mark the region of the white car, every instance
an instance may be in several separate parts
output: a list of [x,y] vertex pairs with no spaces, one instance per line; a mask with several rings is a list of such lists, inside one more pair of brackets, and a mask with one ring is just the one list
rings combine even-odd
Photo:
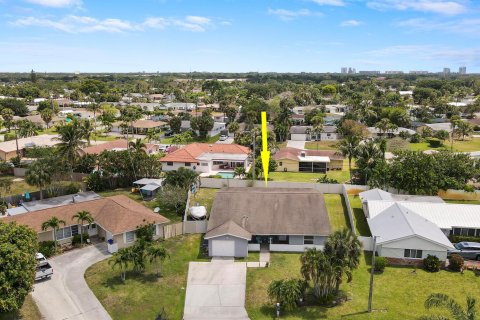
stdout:
[[229,137],[225,135],[221,135],[219,139],[219,141],[226,141],[228,138]]

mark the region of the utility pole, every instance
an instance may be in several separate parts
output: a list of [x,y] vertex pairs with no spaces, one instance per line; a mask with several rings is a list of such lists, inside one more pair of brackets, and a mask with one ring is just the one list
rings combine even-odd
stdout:
[[376,244],[377,236],[373,236],[373,244],[372,261],[371,265],[370,282],[369,294],[368,305],[368,313],[371,313],[372,309],[373,288],[374,274],[375,262]]
[[255,160],[256,156],[255,152],[256,146],[256,135],[254,131],[252,129],[251,134],[252,132],[253,142],[253,164],[252,179],[255,183],[256,177],[256,173]]

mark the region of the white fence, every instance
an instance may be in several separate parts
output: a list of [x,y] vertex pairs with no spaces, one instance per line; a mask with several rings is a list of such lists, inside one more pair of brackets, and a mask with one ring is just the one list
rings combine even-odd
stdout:
[[342,185],[342,193],[345,203],[345,205],[347,209],[348,218],[349,218],[350,227],[353,233],[356,234],[355,222],[354,221],[353,214],[348,196],[348,194],[347,189],[345,185]]
[[305,250],[306,249],[315,248],[318,250],[323,250],[324,246],[322,245],[300,245],[280,244],[270,244],[269,249],[270,251],[275,252],[304,252]]

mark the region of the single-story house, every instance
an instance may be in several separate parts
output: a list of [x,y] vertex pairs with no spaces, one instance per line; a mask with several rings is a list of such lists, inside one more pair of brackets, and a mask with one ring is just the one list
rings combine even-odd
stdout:
[[[38,241],[49,241],[54,240],[54,233],[52,229],[42,230],[42,223],[54,217],[65,221],[65,225],[58,229],[56,235],[56,239],[59,243],[64,244],[70,243],[73,237],[80,233],[80,226],[77,221],[72,216],[81,211],[88,211],[94,219],[93,224],[88,227],[88,234],[91,236],[96,236],[102,240],[108,242],[109,240],[116,249],[125,247],[131,245],[136,239],[135,232],[139,226],[151,223],[155,225],[154,234],[154,238],[158,238],[163,236],[163,225],[167,224],[169,220],[161,215],[154,213],[149,209],[129,198],[123,195],[119,195],[110,197],[80,202],[72,202],[64,205],[11,216],[3,218],[1,221],[5,223],[14,222],[21,225],[25,225],[33,229],[38,235]],[[89,226],[86,223],[84,227]]]
[[246,257],[249,251],[259,251],[261,247],[271,251],[303,252],[307,248],[315,248],[322,249],[327,236],[331,233],[330,222],[322,193],[314,189],[262,188],[226,188],[217,192],[214,199],[207,227],[207,232],[204,237],[208,242],[209,256]]
[[161,130],[166,128],[167,124],[166,122],[149,120],[142,119],[136,121],[132,123],[132,131],[133,131],[137,134],[145,134],[149,129],[156,130]]
[[160,109],[170,110],[174,110],[191,111],[195,110],[196,106],[196,104],[195,103],[171,102],[169,103],[167,103],[161,106]]
[[[214,122],[214,126],[211,130],[207,132],[207,137],[212,137],[216,135],[220,134],[221,131],[226,129],[226,124],[222,122]],[[181,131],[193,130],[191,126],[191,122],[188,120],[182,120],[181,123]],[[196,133],[198,136],[199,132],[197,129]]]
[[290,139],[296,141],[315,141],[334,140],[338,140],[339,136],[337,133],[337,129],[336,126],[324,126],[321,132],[317,133],[313,132],[313,126],[292,126],[290,129]]
[[190,169],[200,173],[208,175],[226,171],[233,172],[234,168],[241,166],[248,170],[250,163],[249,157],[250,153],[250,149],[241,145],[233,144],[218,144],[196,143],[192,143],[174,151],[168,154],[164,157],[160,159],[163,171],[169,171],[176,170],[182,167]]
[[379,129],[375,127],[368,127],[367,130],[369,131],[371,138],[386,137],[390,138],[394,137],[399,136],[401,132],[404,132],[409,134],[412,135],[416,133],[415,131],[407,128],[400,127],[393,129],[395,130],[390,130],[386,132],[383,132]]
[[277,171],[304,172],[316,172],[325,173],[330,170],[342,170],[344,157],[333,150],[305,150],[286,147],[288,148],[282,148],[273,155],[273,159],[277,162]]
[[421,132],[425,126],[431,129],[435,133],[439,131],[446,131],[450,133],[452,130],[451,124],[448,122],[445,122],[441,123],[432,123],[424,124],[424,126],[420,126],[417,130],[419,132]]
[[[39,147],[51,147],[59,144],[61,142],[55,139],[59,136],[57,135],[39,135],[26,138],[18,138],[18,149],[21,156],[24,156],[26,148]],[[11,141],[0,142],[0,160],[6,161],[11,159],[17,156],[17,144],[15,140],[9,140]]]
[[411,260],[420,260],[425,258],[429,255],[437,256],[441,261],[445,261],[447,257],[447,251],[454,248],[444,233],[440,230],[436,224],[412,211],[407,208],[401,203],[397,202],[390,206],[374,217],[367,220],[372,235],[377,237],[377,244],[376,249],[379,256],[387,257],[392,262],[402,264],[408,263]]
[[289,131],[290,135],[290,139],[296,141],[306,141],[310,140],[310,134],[312,130],[312,126],[291,126]]
[[[118,139],[110,141],[99,143],[98,144],[83,148],[79,151],[80,155],[91,154],[99,154],[105,151],[123,151],[128,149],[128,144],[126,139]],[[146,143],[146,150],[147,154],[154,154],[159,152],[160,145],[156,144]]]
[[300,126],[304,124],[305,122],[305,116],[302,114],[295,114],[295,113],[290,116],[293,125],[298,126]]

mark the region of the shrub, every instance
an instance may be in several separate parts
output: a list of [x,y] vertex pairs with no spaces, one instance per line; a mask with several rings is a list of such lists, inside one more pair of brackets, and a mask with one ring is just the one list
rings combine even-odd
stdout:
[[421,140],[421,136],[417,133],[413,134],[410,138],[410,142],[413,143],[419,143]]
[[480,126],[479,125],[475,125],[474,127],[474,131],[476,132],[480,131]]
[[464,261],[463,257],[457,254],[452,254],[450,258],[449,259],[449,269],[451,269],[453,271],[461,271],[464,265]]
[[64,190],[65,194],[71,194],[78,193],[81,188],[80,184],[78,183],[72,182],[65,186]]
[[55,245],[54,241],[44,241],[39,243],[39,247],[38,251],[43,254],[46,258],[53,256],[55,253]]
[[387,258],[378,256],[376,256],[375,259],[375,265],[374,270],[377,272],[383,272],[388,263]]
[[452,243],[464,242],[462,241],[471,242],[480,242],[480,237],[468,236],[455,235],[451,235],[450,234],[449,239]]
[[442,141],[438,140],[440,139],[435,138],[432,138],[428,139],[429,146],[433,148],[438,148],[442,145]]
[[[72,240],[72,245],[75,246],[80,245],[81,243],[81,238],[80,234],[78,234],[74,236]],[[89,238],[89,235],[86,233],[84,233],[83,236],[83,243],[86,243]]]
[[15,133],[13,132],[9,132],[5,133],[4,137],[4,141],[8,141],[15,140]]
[[338,184],[338,180],[331,178],[327,177],[327,175],[323,175],[321,178],[317,179],[317,183],[334,184]]
[[440,269],[440,261],[438,257],[432,255],[428,255],[424,260],[423,258],[423,264],[426,271],[431,272],[438,272]]

